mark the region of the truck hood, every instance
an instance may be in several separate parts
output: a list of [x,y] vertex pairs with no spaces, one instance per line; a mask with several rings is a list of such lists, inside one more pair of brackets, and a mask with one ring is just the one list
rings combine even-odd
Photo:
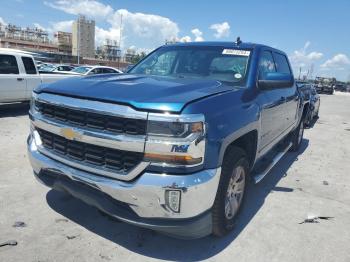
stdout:
[[210,80],[161,77],[122,74],[124,75],[108,74],[110,75],[100,75],[94,76],[69,78],[47,85],[43,85],[35,91],[39,93],[43,92],[80,98],[124,104],[128,104],[135,108],[142,110],[150,110],[176,112],[180,112],[184,106],[192,101],[216,94],[232,90],[232,86],[223,85],[220,81]]

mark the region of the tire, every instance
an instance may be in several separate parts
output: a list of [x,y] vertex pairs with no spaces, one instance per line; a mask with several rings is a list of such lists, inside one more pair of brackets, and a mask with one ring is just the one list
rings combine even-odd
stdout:
[[320,100],[318,105],[316,114],[314,116],[315,119],[318,119],[319,117],[319,112],[320,104]]
[[304,129],[304,118],[302,118],[297,128],[292,132],[291,137],[292,146],[290,150],[294,152],[298,151],[300,149],[301,143],[303,139]]
[[311,109],[309,109],[309,113],[308,111],[306,118],[305,116],[305,123],[304,121],[305,126],[310,127],[312,119],[313,119],[313,111],[312,113]]
[[[212,206],[213,235],[220,237],[225,235],[233,229],[236,218],[241,208],[245,194],[249,171],[249,166],[246,154],[241,148],[233,146],[225,153],[225,156],[223,162],[219,185],[213,207]],[[237,191],[237,196],[233,193]]]

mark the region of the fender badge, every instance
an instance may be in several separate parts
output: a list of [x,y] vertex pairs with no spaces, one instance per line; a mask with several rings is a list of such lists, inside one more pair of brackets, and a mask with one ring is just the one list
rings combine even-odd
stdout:
[[190,145],[173,145],[171,149],[171,152],[174,152],[187,153],[189,146]]

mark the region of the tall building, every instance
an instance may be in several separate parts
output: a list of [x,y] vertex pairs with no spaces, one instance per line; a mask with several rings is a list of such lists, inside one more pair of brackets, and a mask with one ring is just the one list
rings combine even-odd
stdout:
[[71,33],[59,31],[55,34],[55,36],[58,47],[59,52],[66,54],[72,54],[72,33]]
[[95,58],[95,21],[91,20],[87,20],[84,16],[79,16],[77,20],[78,21],[74,21],[72,31],[72,54],[76,56],[93,58],[94,56]]

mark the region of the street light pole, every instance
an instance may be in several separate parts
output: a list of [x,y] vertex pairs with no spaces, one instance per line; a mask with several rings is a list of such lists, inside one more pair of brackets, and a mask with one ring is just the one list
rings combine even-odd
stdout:
[[78,18],[78,23],[77,36],[78,40],[77,38],[77,61],[79,65],[80,63],[80,15]]
[[121,48],[122,32],[122,24],[123,20],[121,19],[123,19],[123,15],[121,13],[120,18],[120,29],[119,44],[119,50],[120,52],[118,58],[118,69],[120,69],[121,52]]

